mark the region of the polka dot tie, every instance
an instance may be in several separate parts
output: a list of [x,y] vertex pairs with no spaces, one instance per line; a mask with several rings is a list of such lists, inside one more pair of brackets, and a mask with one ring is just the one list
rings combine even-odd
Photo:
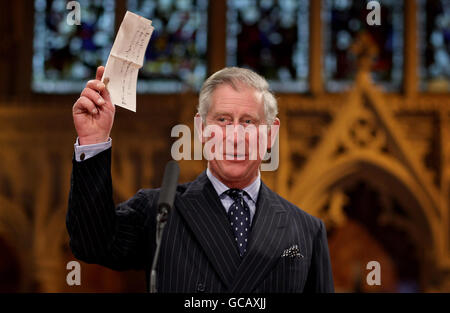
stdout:
[[231,226],[235,235],[235,239],[241,258],[246,252],[247,243],[248,239],[248,235],[250,231],[250,210],[246,202],[243,197],[244,191],[239,189],[230,189],[224,192],[234,200],[228,211],[228,215]]

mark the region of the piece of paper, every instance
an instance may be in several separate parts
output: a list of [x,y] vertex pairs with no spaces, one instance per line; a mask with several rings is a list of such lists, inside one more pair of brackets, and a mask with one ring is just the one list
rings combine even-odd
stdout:
[[110,94],[112,104],[128,109],[136,113],[136,91],[138,72],[143,65],[145,53],[148,44],[152,33],[154,29],[151,25],[151,21],[131,12],[127,11],[121,24],[106,64],[102,80]]

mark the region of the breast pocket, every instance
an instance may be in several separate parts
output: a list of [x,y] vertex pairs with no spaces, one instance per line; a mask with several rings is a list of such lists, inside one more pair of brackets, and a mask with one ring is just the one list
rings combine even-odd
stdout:
[[308,271],[307,259],[303,257],[280,257],[280,259],[270,274],[265,284],[270,284],[272,291],[270,292],[301,292],[303,288],[306,278]]

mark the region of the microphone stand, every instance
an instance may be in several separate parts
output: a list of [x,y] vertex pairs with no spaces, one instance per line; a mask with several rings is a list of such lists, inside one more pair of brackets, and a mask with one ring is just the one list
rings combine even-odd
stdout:
[[157,291],[156,285],[157,275],[156,267],[159,256],[160,246],[164,228],[167,222],[169,211],[166,205],[160,207],[156,219],[156,247],[155,254],[153,258],[153,262],[151,270],[150,283],[150,293],[156,293]]
[[167,163],[164,174],[157,207],[156,226],[156,247],[150,274],[150,284],[149,293],[157,293],[157,271],[156,269],[158,261],[160,249],[164,228],[167,222],[170,210],[172,209],[175,197],[179,174],[179,167],[177,161],[172,160]]

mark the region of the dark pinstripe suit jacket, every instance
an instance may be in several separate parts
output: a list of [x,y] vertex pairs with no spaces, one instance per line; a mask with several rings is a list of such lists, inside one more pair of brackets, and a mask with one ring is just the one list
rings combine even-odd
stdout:
[[[334,289],[325,229],[322,221],[306,213],[273,192],[262,182],[246,254],[241,260],[234,240],[234,236],[225,211],[215,190],[204,172],[192,182],[178,186],[174,209],[171,213],[164,232],[158,265],[158,291],[163,292],[333,292]],[[112,184],[110,171],[111,148],[79,164],[74,159],[66,224],[70,237],[70,245],[74,255],[85,262],[100,264],[116,270],[145,269],[148,275],[155,249],[155,228],[156,206],[159,194],[159,189],[141,189],[131,199],[115,207],[112,197]],[[298,246],[300,255],[282,257],[284,251],[294,245]]]

